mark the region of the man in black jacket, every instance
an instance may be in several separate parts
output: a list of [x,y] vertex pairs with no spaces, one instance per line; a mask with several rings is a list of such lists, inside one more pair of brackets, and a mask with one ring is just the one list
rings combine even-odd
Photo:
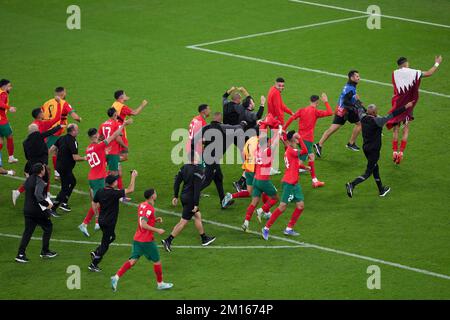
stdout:
[[[255,128],[257,121],[261,119],[264,112],[264,107],[266,99],[261,95],[260,106],[257,112],[254,112],[255,104],[253,99],[244,87],[232,87],[224,93],[222,98],[223,110],[223,123],[230,125],[239,125],[243,120],[247,123],[246,127],[243,129],[247,130],[251,128]],[[241,93],[245,97],[242,102]],[[228,99],[230,94],[232,98],[230,102]]]
[[35,229],[38,225],[43,229],[41,258],[53,258],[57,256],[57,253],[50,250],[49,247],[49,243],[52,232],[52,224],[49,212],[52,208],[52,204],[47,199],[46,184],[42,179],[45,174],[45,168],[43,164],[37,163],[31,167],[31,174],[25,182],[25,201],[24,205],[25,227],[19,249],[18,254],[15,259],[17,262],[24,263],[29,261],[25,252],[31,238]]
[[174,238],[180,234],[180,233],[192,218],[195,216],[194,223],[200,235],[202,243],[202,246],[207,246],[217,239],[206,235],[203,228],[201,214],[199,208],[200,193],[202,182],[204,178],[204,171],[195,159],[194,155],[191,155],[191,163],[185,164],[179,171],[175,177],[174,186],[174,194],[171,205],[176,206],[178,203],[179,194],[181,183],[183,183],[183,188],[181,194],[181,201],[183,208],[182,216],[179,222],[173,229],[171,233],[167,238],[162,240],[162,244],[167,252],[171,252],[171,245]]
[[[47,186],[47,192],[49,192],[50,180],[50,170],[48,167],[48,148],[45,139],[51,136],[62,128],[60,125],[57,126],[47,131],[41,133],[37,124],[33,123],[28,126],[28,137],[24,140],[23,145],[24,154],[27,161],[24,168],[24,172],[27,177],[31,174],[31,169],[34,164],[39,163],[43,164],[46,171],[43,179]],[[19,190],[24,188],[22,186],[15,190],[12,191],[12,197],[13,205],[15,206],[17,200],[21,193]]]
[[363,175],[359,176],[351,182],[346,183],[347,194],[351,198],[353,195],[353,191],[356,186],[366,180],[373,174],[376,183],[379,191],[379,196],[384,197],[391,189],[387,186],[383,186],[379,173],[378,161],[380,156],[380,152],[382,144],[381,135],[382,137],[382,128],[389,120],[402,113],[413,106],[413,102],[409,102],[407,105],[397,109],[391,113],[384,117],[379,117],[377,107],[373,104],[368,106],[367,111],[362,107],[358,108],[359,119],[360,119],[362,125],[363,145],[363,149],[365,156],[367,159],[367,167],[365,172]]

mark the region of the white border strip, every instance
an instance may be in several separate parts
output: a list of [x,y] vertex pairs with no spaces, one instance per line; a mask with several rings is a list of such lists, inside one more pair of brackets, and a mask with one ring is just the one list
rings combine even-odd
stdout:
[[[279,240],[295,244],[300,246],[304,246],[317,249],[318,250],[333,253],[340,255],[346,256],[377,263],[387,265],[393,267],[418,273],[434,277],[443,279],[450,280],[450,276],[448,275],[438,273],[405,265],[384,260],[367,256],[357,254],[335,249],[313,244],[303,242],[294,240],[289,238],[280,237],[271,235],[270,237]],[[202,219],[204,222],[221,227],[236,230],[243,231],[238,227],[206,219]],[[181,214],[174,212],[166,210],[155,208],[157,211],[168,214],[174,216],[180,217]],[[74,192],[81,194],[87,195],[88,193],[78,190],[74,190]],[[7,176],[5,177],[13,178],[17,180],[26,180],[21,177],[15,177]],[[133,203],[126,203],[132,206],[137,206],[137,204]],[[260,234],[254,231],[250,233],[260,236]],[[60,189],[60,186],[51,185],[55,188]]]
[[[444,28],[450,28],[450,25],[447,25],[441,24],[425,21],[395,16],[387,15],[382,15],[375,14],[372,16],[378,16],[391,19],[410,22],[414,23],[427,25]],[[370,14],[367,12],[353,9],[335,6],[318,3],[298,0],[289,0],[290,2],[294,2],[296,3],[309,5],[322,7],[332,9],[356,13],[361,13]]]

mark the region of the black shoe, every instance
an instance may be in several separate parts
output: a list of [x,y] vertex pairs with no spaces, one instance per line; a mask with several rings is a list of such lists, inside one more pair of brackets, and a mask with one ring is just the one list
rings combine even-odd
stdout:
[[102,270],[97,266],[92,263],[88,266],[88,269],[92,272],[101,272]]
[[18,254],[15,259],[16,262],[23,263],[28,263],[29,261],[29,260],[26,256],[25,254]]
[[212,237],[206,236],[203,238],[202,239],[202,246],[207,246],[216,240],[216,237]]
[[171,252],[171,242],[169,240],[165,239],[161,240],[162,243],[164,248],[167,252]]
[[69,204],[61,203],[59,206],[60,209],[64,211],[69,212],[71,211],[71,208],[67,205]]
[[240,192],[241,190],[241,186],[240,188],[239,182],[233,182],[232,184],[236,191],[236,192]]
[[346,147],[351,150],[354,151],[360,151],[360,149],[354,142],[353,144],[347,143]]
[[50,258],[48,259],[56,257],[58,254],[55,252],[48,250],[50,251],[45,252],[41,252],[40,257],[43,258]]
[[353,192],[353,185],[350,183],[346,183],[346,185],[347,195],[351,198],[352,198]]
[[379,192],[379,196],[381,197],[385,197],[390,191],[391,190],[389,186],[384,186],[382,190]]
[[49,209],[49,214],[53,217],[57,218],[61,217],[57,212],[51,209],[50,211]]
[[313,147],[318,158],[319,157],[320,159],[322,152],[322,147],[318,144],[314,144]]
[[60,202],[55,200],[54,202],[53,200],[53,204],[52,209],[54,211],[56,211],[61,204]]

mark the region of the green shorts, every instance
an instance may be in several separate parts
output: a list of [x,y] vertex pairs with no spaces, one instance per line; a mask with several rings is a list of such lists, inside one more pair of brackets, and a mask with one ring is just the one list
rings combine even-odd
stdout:
[[254,172],[249,172],[245,171],[245,175],[246,181],[247,186],[253,186],[254,180]]
[[159,252],[156,244],[154,241],[150,242],[145,242],[133,241],[132,246],[132,253],[130,257],[130,259],[138,260],[141,256],[145,256],[148,260],[150,260],[154,262],[159,262],[160,258]]
[[9,123],[2,125],[0,125],[0,137],[7,137],[11,136],[13,132],[11,127]]
[[254,179],[253,184],[253,189],[252,196],[255,197],[261,197],[262,193],[265,193],[267,196],[272,197],[276,195],[277,194],[277,190],[276,188],[270,180],[262,180]]
[[287,203],[292,202],[297,202],[304,201],[304,196],[301,187],[298,183],[294,185],[286,183],[287,182],[282,182],[282,193],[281,202]]
[[105,188],[105,180],[103,179],[97,179],[95,180],[89,180],[89,185],[93,192],[93,196],[95,196],[96,192],[100,190]]
[[307,148],[307,152],[309,153],[300,156],[299,154],[299,156],[300,160],[304,161],[308,159],[308,155],[314,153],[313,148],[313,142],[303,140],[305,141],[302,142],[304,142]]
[[119,171],[119,167],[120,157],[119,155],[115,155],[109,154],[111,155],[106,155],[106,159],[108,166],[109,171]]
[[56,142],[60,137],[61,136],[52,136],[54,135],[47,137],[47,147],[49,148],[55,144]]

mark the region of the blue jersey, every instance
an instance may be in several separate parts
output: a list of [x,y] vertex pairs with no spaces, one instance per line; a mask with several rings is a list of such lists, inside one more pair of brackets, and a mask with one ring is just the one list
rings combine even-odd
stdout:
[[347,82],[342,91],[340,95],[338,104],[337,113],[339,116],[343,116],[345,113],[346,109],[353,107],[356,102],[356,86],[355,84],[351,82]]

